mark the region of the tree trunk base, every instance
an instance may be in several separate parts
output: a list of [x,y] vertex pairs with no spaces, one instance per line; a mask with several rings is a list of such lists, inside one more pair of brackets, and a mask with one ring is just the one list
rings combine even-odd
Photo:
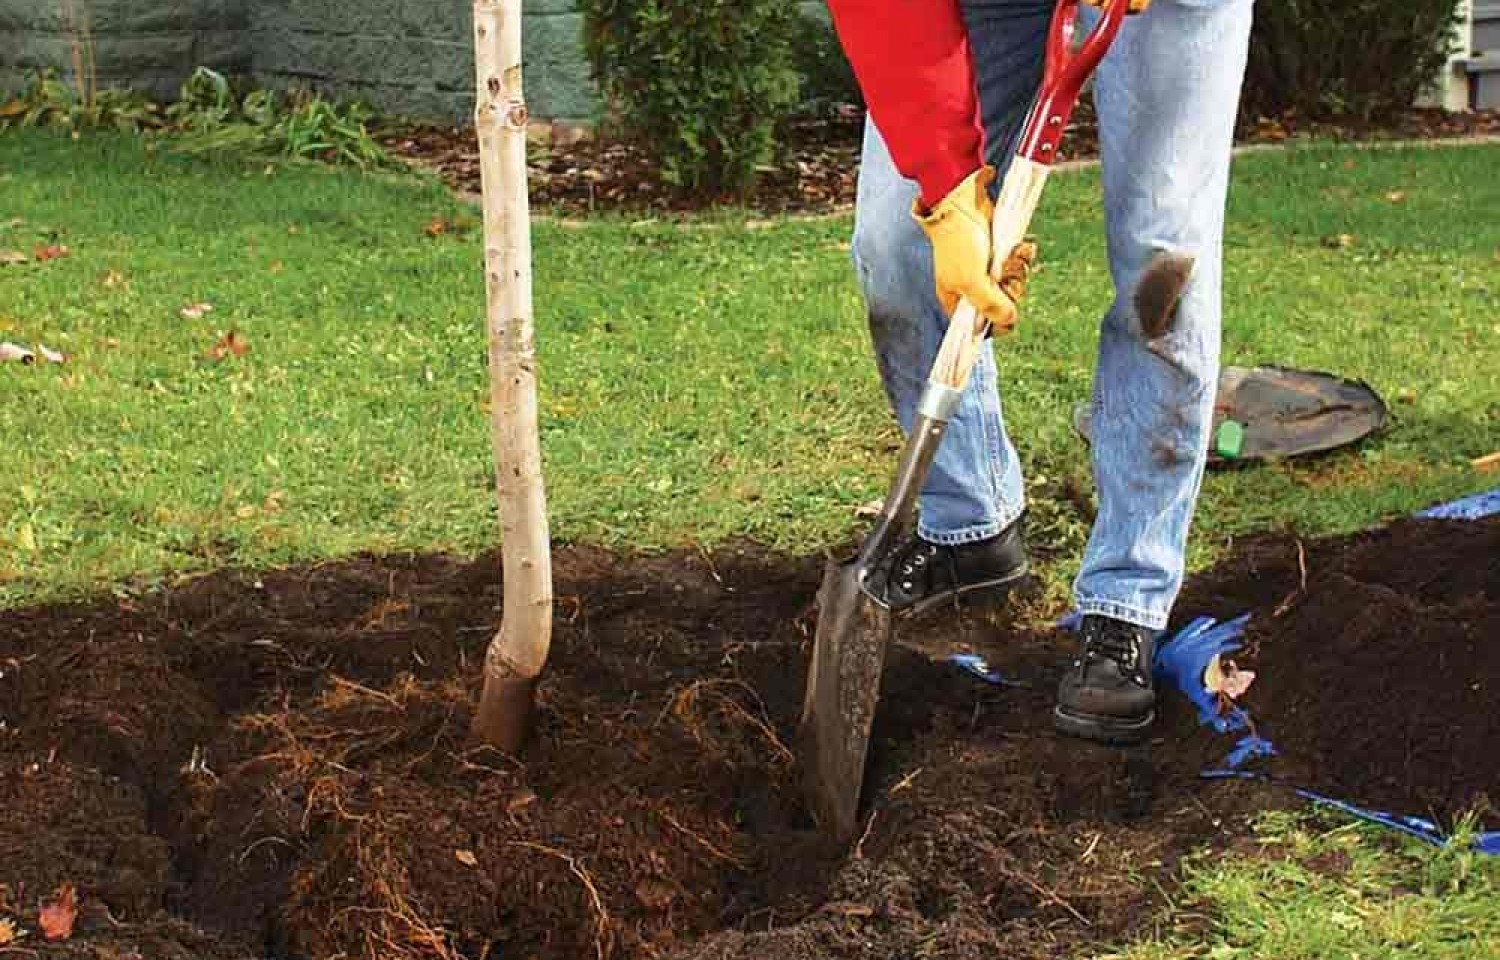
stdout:
[[537,679],[517,676],[490,676],[486,677],[483,694],[471,730],[475,739],[509,754],[519,754],[531,731]]

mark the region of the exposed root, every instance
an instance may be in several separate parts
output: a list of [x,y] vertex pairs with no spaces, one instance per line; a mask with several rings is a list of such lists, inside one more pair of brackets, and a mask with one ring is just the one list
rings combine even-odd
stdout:
[[607,953],[606,938],[608,931],[610,918],[592,878],[577,862],[573,857],[557,849],[531,841],[508,841],[506,846],[514,846],[532,850],[563,861],[582,884],[588,894],[595,919],[595,950],[598,960],[604,960]]
[[655,811],[671,825],[718,859],[731,864],[741,869],[745,869],[747,865],[743,859],[724,852],[701,835],[682,824],[675,816],[665,809]]
[[[776,733],[769,720],[769,715],[763,702],[753,688],[737,679],[698,680],[677,694],[662,712],[671,712],[683,725],[696,742],[720,755],[725,753],[719,739],[707,731],[704,716],[728,719],[738,718],[757,732],[775,752],[778,762],[789,765],[794,762],[794,754]],[[724,690],[737,690],[746,694],[753,700],[758,714],[753,714],[742,704]],[[705,709],[703,701],[710,696],[717,706]]]

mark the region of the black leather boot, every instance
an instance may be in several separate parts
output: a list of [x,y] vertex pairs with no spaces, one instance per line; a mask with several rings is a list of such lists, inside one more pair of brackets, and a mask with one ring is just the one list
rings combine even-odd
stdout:
[[1023,542],[1023,517],[1018,519],[994,537],[973,543],[951,546],[931,543],[916,535],[898,549],[884,570],[883,598],[897,613],[909,615],[919,614],[960,597],[983,601],[999,600],[1028,573],[1029,565]]
[[1083,650],[1060,682],[1053,725],[1063,733],[1108,744],[1137,744],[1148,737],[1154,717],[1155,696],[1152,679],[1152,660],[1154,653],[1154,632],[1147,628],[1101,615],[1086,615],[1080,629]]

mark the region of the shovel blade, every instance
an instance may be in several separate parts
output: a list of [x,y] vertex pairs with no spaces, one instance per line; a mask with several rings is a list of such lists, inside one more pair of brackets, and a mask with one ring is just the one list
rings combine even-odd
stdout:
[[852,838],[858,825],[858,811],[871,730],[879,696],[881,676],[892,630],[891,611],[863,589],[865,568],[857,561],[828,563],[819,592],[819,615],[797,742],[800,772],[808,807],[822,830],[841,843]]

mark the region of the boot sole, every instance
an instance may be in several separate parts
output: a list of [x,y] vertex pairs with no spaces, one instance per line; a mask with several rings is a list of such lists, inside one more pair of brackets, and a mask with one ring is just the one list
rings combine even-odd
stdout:
[[1155,717],[1154,710],[1140,720],[1124,720],[1119,718],[1068,712],[1059,706],[1054,708],[1053,719],[1054,728],[1059,732],[1070,736],[1115,746],[1127,746],[1139,744],[1148,739]]
[[1029,562],[1005,577],[962,586],[955,591],[948,591],[924,599],[908,607],[895,611],[898,618],[904,619],[917,618],[940,607],[948,606],[959,600],[981,606],[998,604],[1007,599],[1010,591],[1029,575]]

